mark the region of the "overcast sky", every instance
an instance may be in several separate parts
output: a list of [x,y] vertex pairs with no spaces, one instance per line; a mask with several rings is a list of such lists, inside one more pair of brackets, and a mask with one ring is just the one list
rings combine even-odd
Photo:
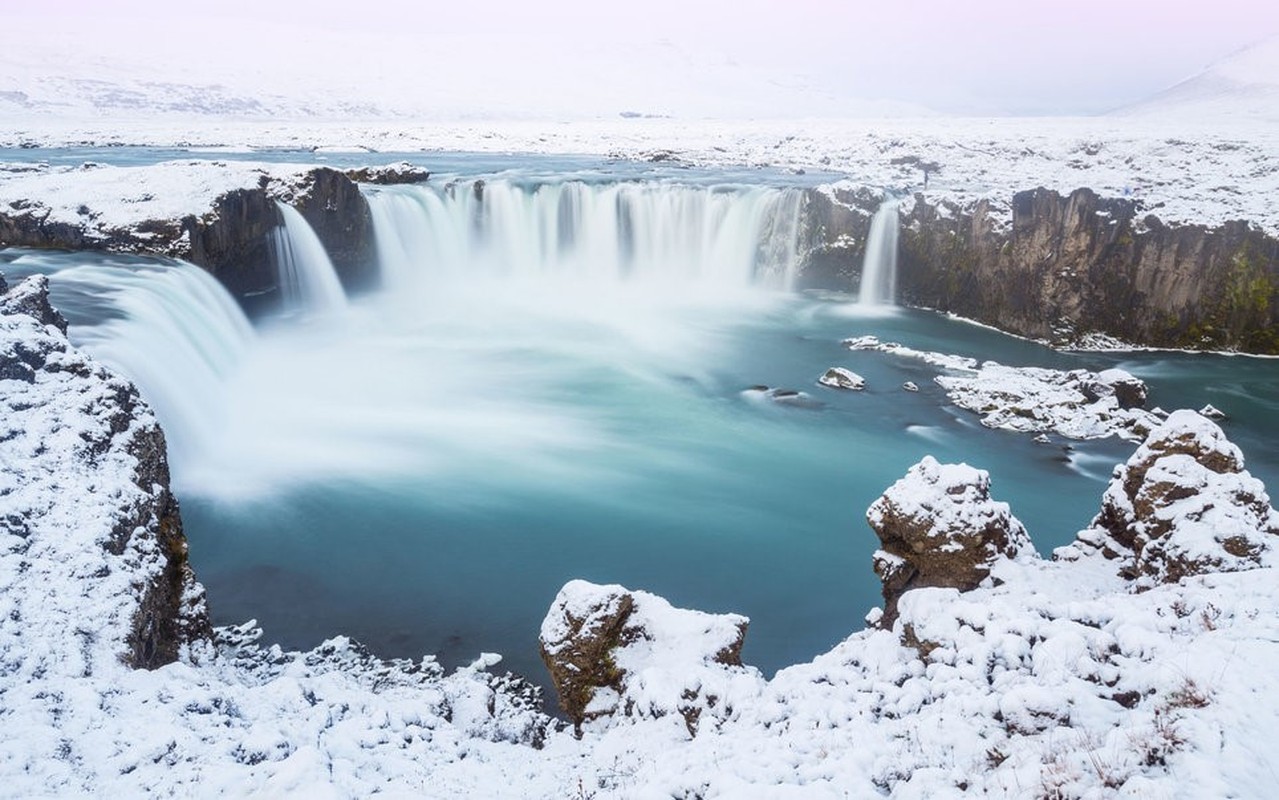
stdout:
[[[387,47],[416,51],[436,83],[451,81],[483,61],[493,71],[484,78],[491,84],[499,74],[534,73],[551,60],[585,84],[608,71],[596,69],[599,59],[634,52],[636,59],[671,57],[667,71],[720,65],[780,83],[791,81],[830,96],[896,100],[957,113],[1097,113],[1142,98],[1192,75],[1211,62],[1279,31],[1279,2],[1256,0],[1073,0],[1061,3],[1032,0],[897,0],[875,3],[822,0],[646,0],[627,4],[602,0],[554,0],[532,3],[482,1],[401,3],[378,0],[227,0],[201,7],[172,0],[118,0],[112,3],[54,0],[33,3],[2,0],[8,20],[33,24],[50,36],[61,30],[91,31],[96,40],[168,42],[210,68],[272,56],[292,69],[343,70],[342,59],[376,60]],[[308,30],[325,40],[349,42],[349,54],[307,52]],[[650,64],[634,64],[641,77]],[[297,32],[283,42],[280,31]]]

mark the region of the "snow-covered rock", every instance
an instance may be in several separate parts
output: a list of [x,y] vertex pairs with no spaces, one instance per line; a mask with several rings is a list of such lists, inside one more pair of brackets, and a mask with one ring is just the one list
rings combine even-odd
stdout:
[[33,275],[10,289],[0,275],[0,315],[24,314],[33,318],[45,325],[52,325],[64,335],[67,331],[67,323],[64,317],[50,305],[48,293],[48,278],[42,275]]
[[1175,582],[1191,575],[1254,569],[1271,563],[1279,540],[1279,516],[1271,506],[1263,484],[1244,469],[1243,455],[1215,423],[1190,410],[1175,411],[1116,472],[1104,495],[1101,512],[1063,555],[1069,557],[1082,552],[1099,551],[1109,559],[1118,559],[1121,574],[1141,579],[1142,587],[1154,582]]
[[875,573],[883,580],[884,612],[878,624],[890,628],[897,617],[897,604],[904,593],[920,587],[946,587],[966,591],[977,587],[990,575],[991,568],[999,559],[1032,557],[1036,554],[1024,526],[1011,514],[1008,504],[991,499],[989,473],[963,464],[941,464],[927,455],[871,505],[865,516],[882,543],[874,558]]
[[735,697],[757,693],[763,679],[755,669],[741,666],[741,652],[749,619],[735,614],[712,614],[673,607],[662,597],[613,585],[598,585],[577,579],[562,587],[541,626],[541,651],[564,710],[579,731],[583,723],[605,717],[656,718],[679,713],[693,736],[708,719],[721,720],[731,714]]
[[1107,370],[1096,374],[1083,369],[1066,371],[1033,367],[1011,367],[985,361],[973,374],[937,376],[934,380],[945,389],[949,398],[959,407],[980,414],[982,424],[988,427],[1021,432],[1054,432],[1069,438],[1082,439],[1102,438],[1114,435],[1139,441],[1159,422],[1158,418],[1137,406],[1145,402],[1146,388],[1140,380],[1121,370]]
[[819,383],[832,388],[855,391],[865,389],[865,381],[863,377],[845,368],[839,367],[831,367],[819,379]]
[[1229,418],[1227,414],[1211,404],[1207,404],[1197,412],[1201,415],[1208,419],[1216,421],[1223,421]]

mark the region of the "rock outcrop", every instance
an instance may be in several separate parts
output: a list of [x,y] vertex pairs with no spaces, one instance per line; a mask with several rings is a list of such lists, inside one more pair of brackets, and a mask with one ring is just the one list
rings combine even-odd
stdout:
[[658,596],[613,585],[598,585],[575,579],[562,588],[542,624],[540,638],[542,658],[548,668],[562,708],[579,733],[585,722],[615,716],[653,718],[679,713],[692,736],[708,718],[721,718],[731,711],[733,696],[743,689],[755,690],[761,679],[758,672],[741,664],[741,651],[749,620],[736,614],[714,614],[675,608]]
[[106,659],[122,661],[134,667],[154,668],[177,660],[189,646],[212,641],[203,592],[190,570],[177,502],[170,490],[164,434],[133,386],[71,347],[61,329],[61,316],[50,317],[45,280],[31,277],[0,297],[0,420],[0,494],[6,501],[0,528],[4,556],[0,558],[0,592],[5,610],[0,625],[21,627],[36,619],[62,626],[60,636],[75,644],[64,653],[41,651],[1,653],[6,669],[90,673]]
[[883,582],[884,609],[876,624],[890,629],[898,617],[898,601],[905,592],[925,587],[951,588],[966,591],[976,588],[990,576],[992,566],[1001,559],[1031,557],[1035,552],[1024,526],[1011,514],[1008,504],[991,499],[989,473],[963,464],[941,464],[927,455],[867,509],[867,520],[881,542],[881,549],[874,554],[874,570]]
[[1071,558],[1094,551],[1116,561],[1121,575],[1138,580],[1139,586],[1175,582],[1192,575],[1253,569],[1264,565],[1279,544],[1279,514],[1272,508],[1263,484],[1244,469],[1243,455],[1215,423],[1192,411],[1182,410],[1172,414],[1116,472],[1103,497],[1102,509],[1089,528],[1079,533],[1076,544],[1058,552],[1060,557]]

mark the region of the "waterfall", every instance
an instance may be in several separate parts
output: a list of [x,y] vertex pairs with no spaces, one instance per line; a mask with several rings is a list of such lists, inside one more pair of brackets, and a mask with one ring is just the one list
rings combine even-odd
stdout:
[[291,206],[277,201],[276,205],[284,223],[273,231],[272,242],[284,310],[291,313],[301,312],[322,313],[340,310],[347,305],[346,297],[331,260],[315,232],[298,211]]
[[532,185],[503,180],[435,186],[366,187],[384,281],[393,288],[472,279],[477,277],[563,279],[578,285],[644,284],[671,288],[701,286],[729,289],[756,286],[786,290],[792,287],[799,260],[798,243],[803,194],[797,190],[766,188],[695,187],[652,182],[592,184],[577,181]]
[[872,218],[865,251],[859,293],[859,303],[866,305],[893,305],[896,300],[899,219],[897,201],[890,199],[884,201]]
[[205,271],[185,263],[172,266],[137,268],[103,265],[76,266],[58,271],[50,278],[60,291],[91,297],[110,310],[95,323],[72,326],[73,341],[96,358],[134,381],[165,426],[171,460],[176,464],[202,452],[219,437],[227,407],[226,383],[249,352],[256,336],[247,318],[225,289]]

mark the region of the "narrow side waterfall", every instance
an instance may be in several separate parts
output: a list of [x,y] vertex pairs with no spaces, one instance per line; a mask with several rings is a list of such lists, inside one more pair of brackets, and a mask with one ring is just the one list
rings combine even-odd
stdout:
[[347,299],[332,262],[315,232],[298,211],[285,203],[277,202],[277,207],[284,223],[272,233],[272,243],[285,312],[327,313],[346,308]]
[[884,201],[872,218],[864,257],[858,302],[865,305],[891,305],[896,303],[899,218],[897,201],[889,199]]
[[112,313],[97,324],[73,325],[72,334],[75,344],[134,381],[164,424],[171,459],[176,465],[195,457],[219,437],[228,404],[227,384],[252,347],[257,335],[236,302],[212,276],[193,265],[183,264],[169,267],[133,269],[101,265],[79,266],[59,271],[52,278],[62,291],[72,291],[107,302]]
[[618,183],[597,185],[574,181],[536,186],[498,180],[450,185],[367,188],[384,280],[393,287],[482,277],[569,279],[578,285],[626,283],[685,289],[699,284],[726,289],[756,286],[777,289],[791,289],[799,261],[798,240],[803,193],[796,190],[765,188],[690,187],[660,183]]

